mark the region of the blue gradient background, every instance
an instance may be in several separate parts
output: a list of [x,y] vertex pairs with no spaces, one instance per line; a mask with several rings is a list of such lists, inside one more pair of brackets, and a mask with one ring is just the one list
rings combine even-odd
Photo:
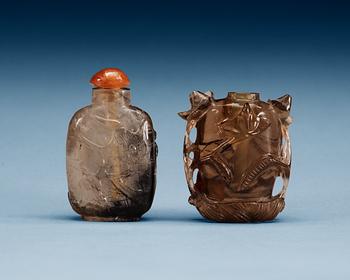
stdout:
[[[107,2],[23,2],[1,3],[0,16],[0,120],[1,126],[0,149],[0,279],[7,279],[214,279],[350,279],[350,213],[349,166],[350,19],[348,3],[339,1],[319,2],[292,1],[184,2]],[[182,145],[185,123],[175,113],[189,108],[188,93],[194,89],[215,91],[216,97],[223,97],[230,91],[260,91],[264,99],[276,98],[287,92],[294,97],[292,112],[294,120],[291,130],[293,149],[293,171],[284,211],[275,222],[256,224],[219,224],[207,222],[187,203],[188,193],[182,166]],[[83,223],[68,205],[65,169],[65,141],[68,122],[75,111],[91,102],[91,91],[88,81],[92,74],[102,68],[112,66],[124,69],[132,81],[133,103],[150,113],[157,131],[159,150],[157,191],[153,206],[140,223]]]

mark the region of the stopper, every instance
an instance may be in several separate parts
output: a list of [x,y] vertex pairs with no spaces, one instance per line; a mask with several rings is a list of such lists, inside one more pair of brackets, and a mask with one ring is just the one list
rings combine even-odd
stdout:
[[131,84],[126,74],[121,70],[117,68],[105,68],[94,74],[90,80],[90,83],[94,86],[98,88],[118,89],[127,87]]

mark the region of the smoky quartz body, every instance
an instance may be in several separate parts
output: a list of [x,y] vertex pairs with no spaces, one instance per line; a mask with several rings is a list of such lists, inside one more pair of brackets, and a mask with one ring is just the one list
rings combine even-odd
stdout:
[[156,138],[151,119],[146,112],[130,104],[130,93],[128,89],[114,89],[94,88],[93,93],[93,99],[92,104],[76,112],[69,125],[67,141],[67,170],[69,191],[68,195],[72,208],[86,220],[99,221],[138,221],[142,215],[150,209],[154,197],[156,182],[156,156],[157,150],[155,139]]
[[[184,145],[184,161],[186,177],[191,195],[189,200],[206,219],[222,222],[244,222],[272,220],[282,211],[285,205],[285,197],[289,179],[291,163],[291,146],[287,127],[291,124],[290,110],[291,106],[291,97],[287,95],[267,102],[261,101],[258,93],[244,93],[230,92],[225,99],[215,99],[212,92],[203,93],[195,90],[190,96],[191,110],[178,114],[187,121]],[[278,194],[274,195],[275,182],[278,177],[282,178],[283,186]],[[196,138],[191,140],[191,133],[196,132]]]

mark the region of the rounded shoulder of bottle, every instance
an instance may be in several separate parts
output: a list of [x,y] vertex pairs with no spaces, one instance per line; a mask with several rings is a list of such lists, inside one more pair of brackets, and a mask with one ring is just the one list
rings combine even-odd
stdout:
[[149,126],[153,126],[152,120],[150,116],[147,112],[140,108],[135,106],[130,106],[131,111],[132,110],[136,113],[141,115],[142,117],[142,121],[146,121],[151,125]]
[[81,120],[82,119],[86,116],[87,116],[92,107],[93,106],[89,105],[82,108],[75,112],[70,121],[70,125],[72,125],[74,122],[76,126],[77,126]]

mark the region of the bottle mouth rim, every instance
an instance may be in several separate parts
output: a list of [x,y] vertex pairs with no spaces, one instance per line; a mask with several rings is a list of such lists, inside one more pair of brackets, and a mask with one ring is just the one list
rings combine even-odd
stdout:
[[130,88],[122,87],[124,88],[108,88],[96,87],[91,88],[94,90],[105,90],[109,91],[107,90],[114,91],[130,91]]
[[254,92],[228,92],[228,97],[231,97],[235,99],[250,100],[259,100],[260,98],[260,93]]

